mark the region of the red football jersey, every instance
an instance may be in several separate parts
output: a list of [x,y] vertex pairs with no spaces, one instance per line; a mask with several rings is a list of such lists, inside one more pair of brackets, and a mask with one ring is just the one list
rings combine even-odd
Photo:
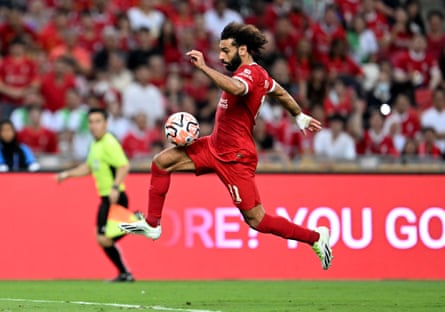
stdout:
[[23,129],[18,133],[18,141],[27,145],[31,148],[34,153],[47,153],[54,154],[58,153],[58,139],[56,134],[52,131],[46,128],[34,129],[27,127]]
[[362,155],[365,154],[388,155],[394,156],[398,156],[398,152],[394,144],[393,139],[389,136],[379,136],[373,134],[372,130],[367,130],[364,134],[363,138],[357,142],[356,149],[357,149],[357,153]]
[[313,25],[312,30],[312,45],[314,49],[314,57],[319,60],[324,58],[324,57],[328,56],[331,46],[331,42],[335,39],[346,39],[346,34],[344,29],[339,25],[334,29],[333,29],[328,32],[323,24],[318,23]]
[[46,108],[53,112],[57,111],[65,106],[65,97],[68,90],[76,86],[75,80],[75,76],[72,74],[68,74],[63,77],[60,82],[56,80],[55,73],[51,72],[46,74],[42,79],[41,88],[41,93],[45,100],[45,108]]
[[394,65],[395,68],[398,68],[409,74],[415,72],[419,72],[421,79],[421,85],[428,85],[430,78],[430,72],[433,67],[437,66],[437,61],[430,56],[432,55],[426,54],[425,57],[416,59],[409,50],[401,54]]
[[[17,59],[10,57],[6,57],[0,65],[0,81],[4,84],[8,86],[20,88],[24,88],[29,86],[38,79],[37,74],[37,67],[34,61],[28,58],[23,58]],[[20,104],[22,101],[22,99],[11,98],[5,95],[1,95],[1,99],[6,102]]]
[[211,148],[214,155],[223,161],[231,161],[248,162],[257,160],[257,153],[255,144],[252,133],[258,111],[267,93],[273,91],[275,86],[275,82],[261,66],[254,63],[240,66],[232,77],[244,83],[246,87],[246,93],[241,96],[236,96],[223,91],[220,98],[216,114],[214,129],[211,135]]

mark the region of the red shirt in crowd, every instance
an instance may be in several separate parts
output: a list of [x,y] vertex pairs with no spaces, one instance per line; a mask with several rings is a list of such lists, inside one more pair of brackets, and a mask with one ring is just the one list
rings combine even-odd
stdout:
[[[0,79],[1,83],[7,86],[19,88],[25,88],[30,86],[38,80],[37,71],[37,67],[34,61],[29,58],[25,57],[21,58],[15,58],[8,56],[0,63]],[[22,104],[22,99],[12,98],[4,94],[1,95],[1,100],[5,102],[17,104]]]
[[325,64],[327,69],[330,73],[334,72],[338,75],[349,76],[353,77],[357,76],[361,76],[363,74],[362,70],[352,58],[348,56],[344,58],[333,58],[325,57],[322,62]]
[[311,64],[310,60],[306,58],[304,59],[298,59],[295,55],[288,58],[288,62],[289,70],[294,81],[308,81],[309,78],[311,73]]
[[39,34],[38,39],[38,41],[41,47],[48,53],[50,52],[57,46],[64,44],[64,41],[61,34],[58,30],[53,22],[49,22],[42,30]]
[[5,23],[1,25],[0,26],[0,40],[1,48],[0,46],[1,51],[5,54],[8,52],[10,43],[12,40],[19,36],[24,36],[22,35],[30,36],[34,41],[38,38],[34,31],[31,27],[25,24],[23,27],[22,32],[18,32],[14,29],[9,25],[9,24]]
[[45,100],[45,108],[53,112],[57,111],[65,106],[65,100],[66,92],[70,89],[75,87],[75,77],[73,74],[69,74],[65,75],[58,80],[55,75],[53,71],[45,75],[42,79],[41,88],[41,93]]
[[440,158],[441,156],[441,150],[435,145],[429,145],[425,142],[420,142],[418,146],[418,155],[421,156],[429,156],[435,158]]
[[352,111],[352,90],[350,89],[346,89],[345,92],[344,96],[338,99],[338,102],[334,102],[329,96],[326,97],[323,104],[324,110],[326,116],[330,116],[335,114],[339,114],[343,116],[348,116]]
[[337,0],[335,1],[339,9],[341,14],[346,21],[350,21],[354,15],[355,15],[359,12],[361,3],[361,0]]
[[29,146],[35,154],[41,153],[45,153],[54,154],[58,153],[58,142],[57,135],[52,131],[43,127],[38,129],[34,129],[29,127],[24,127],[18,134],[18,138],[19,142],[23,143]]
[[438,60],[442,50],[445,46],[445,34],[438,38],[434,38],[427,34],[427,52],[430,56],[432,58]]
[[155,129],[152,130],[148,130],[142,134],[136,134],[132,131],[126,134],[122,140],[122,145],[123,149],[128,157],[128,158],[132,159],[136,157],[148,156],[152,149],[152,143],[156,141],[160,141],[160,136],[161,136],[160,132]]
[[366,14],[365,17],[366,24],[367,28],[373,31],[377,39],[382,39],[389,30],[389,26],[388,21],[385,15],[377,11],[374,11],[376,12]]
[[363,138],[357,142],[356,149],[358,154],[363,155],[369,154],[398,156],[398,152],[394,144],[393,140],[390,136],[386,136],[380,137],[373,134],[372,130],[367,130],[364,134]]
[[314,53],[315,58],[320,60],[328,56],[331,46],[331,42],[335,39],[341,39],[346,40],[346,34],[344,29],[339,25],[335,27],[335,29],[328,31],[323,24],[317,23],[312,27],[311,33],[312,35],[312,45]]
[[394,67],[402,70],[408,74],[415,72],[421,73],[421,85],[428,85],[431,77],[430,72],[433,67],[437,66],[437,60],[433,59],[431,55],[426,54],[422,57],[415,57],[411,51],[402,52],[395,62]]

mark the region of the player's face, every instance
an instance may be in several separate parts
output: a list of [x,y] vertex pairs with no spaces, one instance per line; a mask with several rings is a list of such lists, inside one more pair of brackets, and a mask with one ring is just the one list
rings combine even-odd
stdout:
[[89,128],[91,133],[95,139],[100,139],[107,131],[107,124],[106,120],[102,114],[100,113],[91,113],[88,118],[88,122]]
[[234,45],[233,44],[233,39],[228,38],[230,39],[221,40],[220,43],[220,51],[219,58],[220,60],[228,70],[232,72],[236,70],[241,64],[241,59],[239,53],[239,48]]

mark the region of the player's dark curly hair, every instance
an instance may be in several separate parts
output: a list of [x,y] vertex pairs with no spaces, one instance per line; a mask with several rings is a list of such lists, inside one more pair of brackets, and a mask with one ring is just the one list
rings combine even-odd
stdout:
[[233,22],[227,25],[226,25],[221,34],[221,40],[233,39],[233,45],[238,47],[244,45],[247,47],[247,51],[251,54],[260,54],[260,51],[267,42],[267,40],[265,36],[259,29],[252,25],[248,24],[244,24]]

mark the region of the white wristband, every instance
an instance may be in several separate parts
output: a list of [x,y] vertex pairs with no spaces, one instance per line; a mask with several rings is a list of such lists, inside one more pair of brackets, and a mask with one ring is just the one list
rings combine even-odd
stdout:
[[296,123],[300,129],[301,130],[308,128],[309,125],[311,120],[311,117],[301,112],[296,117]]

